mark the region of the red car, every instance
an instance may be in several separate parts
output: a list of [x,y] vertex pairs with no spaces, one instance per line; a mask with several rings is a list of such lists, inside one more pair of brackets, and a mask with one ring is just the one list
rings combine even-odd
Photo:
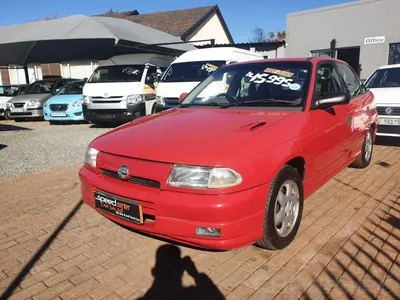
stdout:
[[115,129],[94,140],[87,150],[84,167],[79,172],[83,200],[107,218],[136,230],[172,240],[205,248],[220,249],[238,248],[254,243],[269,249],[282,249],[291,243],[298,231],[302,215],[304,199],[349,165],[359,168],[366,168],[370,163],[377,126],[377,113],[373,94],[366,90],[350,67],[342,61],[324,58],[266,60],[228,65],[220,68],[188,94],[179,107],[139,119]]

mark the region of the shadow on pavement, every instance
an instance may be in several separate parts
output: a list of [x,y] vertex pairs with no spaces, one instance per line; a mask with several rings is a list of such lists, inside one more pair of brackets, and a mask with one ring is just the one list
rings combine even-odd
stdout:
[[0,132],[11,131],[17,131],[28,130],[32,130],[32,129],[24,127],[14,125],[4,124],[0,124]]
[[6,299],[11,296],[14,291],[19,285],[23,281],[24,277],[28,274],[31,269],[44,253],[56,238],[60,232],[68,223],[71,219],[77,212],[80,208],[83,203],[81,199],[75,206],[54,231],[27,263],[24,267],[18,274],[16,277],[10,284],[4,292],[0,295],[0,299]]
[[4,144],[0,144],[0,150],[1,150],[7,147],[8,146]]
[[400,147],[400,138],[396,137],[391,137],[377,136],[376,139],[375,143],[376,145],[389,146]]
[[[340,268],[340,272],[330,270],[329,267],[324,269],[318,278],[314,277],[314,283],[322,295],[327,299],[336,299],[330,293],[332,289],[339,289],[341,293],[348,299],[353,299],[357,290],[361,290],[364,294],[362,298],[377,299],[383,291],[389,299],[399,299],[396,286],[400,286],[400,279],[394,270],[399,268],[400,264],[393,253],[397,253],[399,250],[397,246],[399,239],[394,230],[388,230],[388,225],[398,229],[400,228],[400,219],[391,214],[389,210],[393,209],[398,212],[398,210],[393,206],[397,203],[392,201],[392,205],[387,207],[387,211],[381,210],[386,216],[375,213],[379,218],[379,223],[370,219],[370,224],[376,226],[376,229],[372,230],[363,224],[362,229],[367,235],[356,232],[355,236],[359,241],[355,242],[350,239],[351,247],[355,247],[357,256],[342,248],[332,261]],[[306,291],[303,297],[306,299],[313,299],[313,296]],[[352,269],[343,261],[349,261],[353,267]],[[363,278],[368,278],[366,283]],[[347,279],[341,281],[342,277]],[[367,281],[374,281],[374,284]],[[387,263],[382,263],[382,259]],[[367,260],[371,264],[366,264]],[[321,279],[327,277],[330,279]],[[338,259],[341,255],[342,259]],[[379,255],[381,259],[377,259]]]
[[[159,247],[156,253],[156,263],[152,271],[152,273],[154,280],[152,285],[143,297],[136,299],[139,300],[153,299],[155,297],[158,299],[224,299],[224,297],[217,287],[207,275],[203,273],[199,273],[195,265],[189,256],[181,258],[181,251],[177,246],[167,244]],[[182,277],[185,271],[195,280],[195,286],[184,287],[182,283]]]

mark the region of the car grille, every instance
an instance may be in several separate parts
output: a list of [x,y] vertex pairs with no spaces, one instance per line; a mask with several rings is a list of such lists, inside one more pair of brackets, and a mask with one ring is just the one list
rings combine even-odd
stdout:
[[[160,184],[158,181],[147,179],[142,178],[138,177],[132,177],[126,182],[128,182],[140,185],[156,188],[160,188]],[[102,169],[101,171],[103,175],[116,179],[124,181],[118,175],[118,173],[113,171]]]
[[[396,116],[400,115],[400,107],[391,107],[387,106],[389,107],[379,107],[377,108],[378,114],[378,115],[391,115]],[[389,108],[391,108],[392,112],[389,114],[385,110]]]
[[400,134],[400,126],[395,126],[379,125],[378,128],[378,133],[393,134]]
[[66,111],[68,107],[68,104],[50,104],[50,106],[49,106],[52,111]]
[[115,96],[105,97],[97,96],[93,96],[89,98],[94,99],[120,99],[124,97],[122,96]]
[[93,100],[92,103],[99,104],[99,103],[101,104],[114,103],[112,104],[116,103],[120,103],[122,101],[120,100]]
[[26,103],[13,103],[13,106],[16,108],[20,108],[24,107],[24,104]]
[[178,104],[180,103],[179,98],[164,98],[164,101],[169,104]]

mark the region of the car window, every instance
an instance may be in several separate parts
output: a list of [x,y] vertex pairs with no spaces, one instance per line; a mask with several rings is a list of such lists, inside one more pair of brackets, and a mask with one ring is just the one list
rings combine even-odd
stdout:
[[57,94],[64,88],[67,83],[67,81],[66,80],[62,80],[57,82],[56,82],[53,93],[56,94]]
[[343,79],[346,85],[346,87],[352,96],[353,97],[360,95],[362,91],[362,86],[360,81],[358,78],[350,68],[350,67],[344,64],[338,62],[337,67],[339,73]]
[[202,81],[205,79],[220,67],[224,65],[227,61],[220,61],[211,60],[207,61],[198,61],[178,63],[173,63],[168,69],[161,80],[163,82],[191,82]]
[[385,68],[383,69],[379,69],[375,71],[371,77],[367,80],[366,84],[365,84],[367,88],[389,88],[391,87],[396,88],[400,87],[400,68]]
[[324,99],[326,94],[329,92],[338,92],[343,91],[340,78],[333,64],[322,64],[318,66],[316,82],[314,93],[316,100]]

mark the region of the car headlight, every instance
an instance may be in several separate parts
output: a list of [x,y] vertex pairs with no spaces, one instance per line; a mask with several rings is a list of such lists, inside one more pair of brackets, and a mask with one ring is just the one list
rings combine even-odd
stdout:
[[91,148],[89,147],[86,152],[84,162],[89,165],[96,168],[97,156],[99,152],[97,149]]
[[8,102],[7,101],[6,105],[9,109],[12,105],[12,103]]
[[41,106],[41,103],[39,101],[35,100],[31,100],[27,102],[27,106],[33,108],[37,108]]
[[141,94],[136,94],[138,95],[131,95],[127,96],[127,104],[137,104],[143,102],[145,99],[145,95]]
[[175,165],[172,169],[168,178],[167,184],[173,186],[180,187],[203,188],[215,189],[231,187],[240,184],[242,181],[240,174],[233,170],[228,168],[219,168],[191,166],[181,165]]
[[82,106],[82,105],[84,101],[85,100],[81,99],[72,104],[73,107],[78,107]]
[[165,101],[164,97],[158,96],[156,98],[156,102],[158,105],[165,106]]
[[87,105],[88,104],[90,104],[90,98],[87,96],[83,96],[83,103]]
[[43,106],[46,107],[48,106],[48,101],[44,102]]

